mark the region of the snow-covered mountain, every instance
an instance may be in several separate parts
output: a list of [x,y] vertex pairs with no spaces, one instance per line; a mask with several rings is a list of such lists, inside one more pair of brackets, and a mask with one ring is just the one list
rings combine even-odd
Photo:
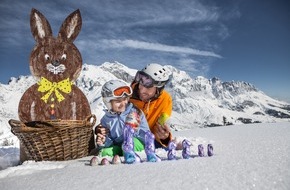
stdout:
[[[166,88],[172,96],[173,102],[172,127],[177,130],[208,126],[214,126],[244,123],[265,122],[290,121],[290,105],[285,102],[276,100],[266,95],[251,84],[244,82],[223,82],[217,78],[207,79],[200,76],[194,79],[185,72],[168,65],[167,67],[173,72],[173,78]],[[119,62],[111,63],[107,62],[99,66],[84,64],[81,74],[76,82],[76,84],[86,95],[90,103],[92,112],[100,119],[103,114],[103,104],[100,91],[103,84],[110,79],[121,79],[129,83],[133,80],[136,70],[129,68]],[[18,119],[18,104],[21,97],[26,89],[36,82],[35,78],[31,76],[21,76],[18,78],[11,78],[8,84],[0,84],[0,140],[13,141],[15,137],[11,134],[8,119]]]

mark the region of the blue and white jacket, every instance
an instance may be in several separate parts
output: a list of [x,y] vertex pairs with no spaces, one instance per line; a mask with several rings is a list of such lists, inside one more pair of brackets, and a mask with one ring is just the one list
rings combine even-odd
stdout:
[[[110,112],[107,110],[103,110],[105,111],[105,115],[101,118],[101,125],[106,128],[109,129],[110,133],[106,136],[106,139],[104,145],[99,148],[104,148],[109,147],[113,145],[122,145],[124,139],[123,136],[123,129],[125,125],[125,122],[127,115],[133,111],[136,111],[138,108],[133,105],[132,103],[128,103],[128,104],[125,111],[120,114]],[[144,113],[140,110],[141,114],[140,115],[140,124],[135,132],[134,137],[138,138],[144,145],[145,143],[145,133],[150,130],[146,119]]]

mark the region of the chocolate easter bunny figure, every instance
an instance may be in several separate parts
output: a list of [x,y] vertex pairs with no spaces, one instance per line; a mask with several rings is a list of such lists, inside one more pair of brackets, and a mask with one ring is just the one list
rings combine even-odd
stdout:
[[53,119],[72,120],[82,120],[91,114],[90,106],[86,97],[83,93],[74,83],[80,73],[82,65],[82,58],[80,53],[77,48],[73,43],[81,29],[82,22],[79,9],[75,11],[68,16],[63,23],[56,38],[52,34],[51,26],[45,17],[36,9],[32,9],[30,17],[31,32],[36,41],[36,44],[31,53],[30,58],[30,69],[32,74],[39,79],[39,81],[26,90],[20,100],[18,109],[19,119],[23,122],[51,120]]

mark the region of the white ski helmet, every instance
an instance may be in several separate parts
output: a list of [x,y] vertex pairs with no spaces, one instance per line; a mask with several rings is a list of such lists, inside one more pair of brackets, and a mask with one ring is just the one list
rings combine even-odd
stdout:
[[161,65],[156,63],[151,63],[144,67],[141,71],[142,72],[146,74],[151,77],[154,81],[154,86],[155,86],[159,88],[164,87],[168,81],[169,81],[171,76],[171,72],[167,69]]
[[101,96],[102,94],[103,101],[107,108],[110,110],[112,109],[111,102],[111,100],[122,97],[128,97],[132,95],[132,88],[128,84],[123,81],[119,80],[111,80],[107,82],[102,86]]

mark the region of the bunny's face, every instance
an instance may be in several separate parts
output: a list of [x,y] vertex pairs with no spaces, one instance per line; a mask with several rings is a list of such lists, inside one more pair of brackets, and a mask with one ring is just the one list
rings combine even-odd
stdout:
[[31,66],[30,68],[33,75],[37,77],[44,77],[51,81],[58,81],[69,78],[71,81],[77,78],[80,72],[82,63],[81,55],[76,47],[72,44],[66,43],[59,40],[52,38],[47,39],[44,43],[38,44],[36,46],[31,53],[31,57],[30,62]]
[[72,13],[68,16],[64,22],[61,27],[57,38],[53,37],[50,25],[46,19],[38,10],[32,9],[31,16],[31,30],[34,37],[37,43],[32,52],[30,58],[30,69],[33,75],[37,77],[44,77],[50,81],[56,82],[65,79],[69,78],[70,81],[76,79],[80,73],[82,62],[81,54],[73,43],[74,40],[77,36],[81,28],[81,18],[79,10]]

